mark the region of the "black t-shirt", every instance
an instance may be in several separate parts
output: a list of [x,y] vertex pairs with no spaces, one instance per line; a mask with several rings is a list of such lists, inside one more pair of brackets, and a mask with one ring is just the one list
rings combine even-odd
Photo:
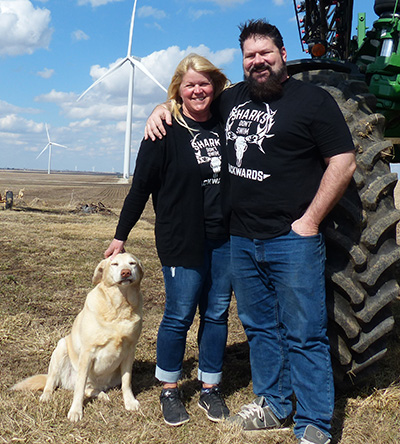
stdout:
[[351,135],[339,107],[327,91],[314,85],[289,78],[283,85],[283,93],[282,97],[269,103],[255,102],[250,99],[246,82],[240,82],[223,92],[218,102],[218,108],[225,124],[225,133],[227,141],[226,159],[228,174],[224,175],[230,183],[222,188],[229,194],[223,196],[230,205],[230,234],[251,238],[268,239],[288,233],[292,222],[302,216],[316,193],[325,168],[324,159],[354,149]]
[[222,134],[220,124],[213,118],[205,122],[197,122],[185,116],[183,116],[189,128],[193,129],[189,143],[193,150],[195,157],[200,168],[201,179],[201,183],[203,194],[204,218],[205,231],[208,238],[226,238],[226,230],[223,224],[220,190],[221,154],[221,141],[220,134]]

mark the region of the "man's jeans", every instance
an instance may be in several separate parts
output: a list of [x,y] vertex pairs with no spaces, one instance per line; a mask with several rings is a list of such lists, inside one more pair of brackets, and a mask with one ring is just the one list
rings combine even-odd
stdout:
[[235,236],[231,236],[232,274],[234,291],[237,299],[238,313],[246,332],[250,348],[250,358],[254,393],[259,396],[263,395],[271,408],[279,419],[286,418],[292,411],[291,394],[295,393],[297,400],[295,433],[300,439],[307,424],[313,424],[330,437],[330,425],[334,404],[334,389],[328,338],[326,334],[327,320],[324,273],[325,263],[325,249],[322,235],[303,237],[292,231],[289,234],[268,240],[249,239]]
[[156,378],[163,382],[177,382],[180,377],[185,350],[187,332],[193,321],[198,305],[200,316],[200,325],[198,333],[199,361],[198,380],[208,384],[217,384],[221,381],[223,361],[227,337],[227,328],[228,312],[231,296],[230,249],[229,241],[213,240],[207,239],[206,244],[206,249],[203,267],[196,268],[172,267],[163,267],[164,278],[166,293],[166,301],[164,315],[158,331]]

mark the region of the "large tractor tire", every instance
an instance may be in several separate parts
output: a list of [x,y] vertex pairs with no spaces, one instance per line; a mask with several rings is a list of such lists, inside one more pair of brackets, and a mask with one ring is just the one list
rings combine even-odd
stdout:
[[396,7],[396,0],[375,0],[374,6],[374,10],[377,15],[381,17],[381,14],[388,13],[393,14],[395,10],[395,6],[396,8],[396,13],[400,11],[400,6],[399,2]]
[[387,350],[385,339],[394,327],[394,321],[390,308],[391,302],[400,294],[397,280],[398,266],[400,262],[400,249],[396,243],[396,226],[400,218],[400,212],[394,206],[394,189],[397,182],[397,174],[391,173],[389,163],[392,151],[392,144],[384,139],[383,134],[385,121],[382,115],[373,113],[375,99],[368,91],[367,85],[362,81],[346,79],[346,75],[323,70],[296,74],[297,78],[318,84],[330,92],[340,107],[352,134],[356,149],[357,167],[353,180],[344,196],[332,212],[324,229],[327,249],[326,278],[331,352],[336,386],[346,388],[350,384],[361,382],[374,369],[373,365],[384,356]]

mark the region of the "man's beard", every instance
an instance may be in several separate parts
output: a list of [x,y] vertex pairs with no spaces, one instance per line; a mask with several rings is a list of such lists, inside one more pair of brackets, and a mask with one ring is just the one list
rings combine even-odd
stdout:
[[260,82],[255,79],[250,71],[249,77],[245,77],[245,81],[247,82],[249,88],[249,92],[251,99],[257,102],[267,102],[278,99],[282,96],[283,89],[282,82],[282,77],[283,79],[286,72],[286,66],[284,65],[276,72],[272,71],[269,66],[263,67],[269,70],[269,75],[266,80]]

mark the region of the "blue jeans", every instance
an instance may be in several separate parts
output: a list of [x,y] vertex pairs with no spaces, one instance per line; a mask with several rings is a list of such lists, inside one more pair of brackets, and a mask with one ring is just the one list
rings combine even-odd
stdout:
[[206,384],[217,384],[221,381],[223,361],[228,331],[227,323],[229,306],[231,298],[230,247],[229,241],[207,239],[206,245],[203,267],[194,268],[174,267],[163,267],[166,296],[165,311],[159,328],[157,342],[157,356],[156,377],[159,381],[172,383],[177,382],[180,377],[185,350],[187,332],[192,324],[198,306],[199,307],[200,323],[198,334],[199,360],[198,379]]
[[303,237],[292,231],[289,234],[268,240],[249,239],[235,236],[231,237],[232,272],[233,286],[237,301],[239,317],[243,324],[249,342],[253,389],[257,396],[264,396],[268,404],[279,419],[286,418],[292,411],[291,394],[295,393],[297,401],[294,432],[299,439],[303,435],[306,425],[313,424],[330,437],[330,425],[334,404],[334,394],[333,379],[327,332],[327,320],[324,273],[325,265],[325,248],[322,235]]

